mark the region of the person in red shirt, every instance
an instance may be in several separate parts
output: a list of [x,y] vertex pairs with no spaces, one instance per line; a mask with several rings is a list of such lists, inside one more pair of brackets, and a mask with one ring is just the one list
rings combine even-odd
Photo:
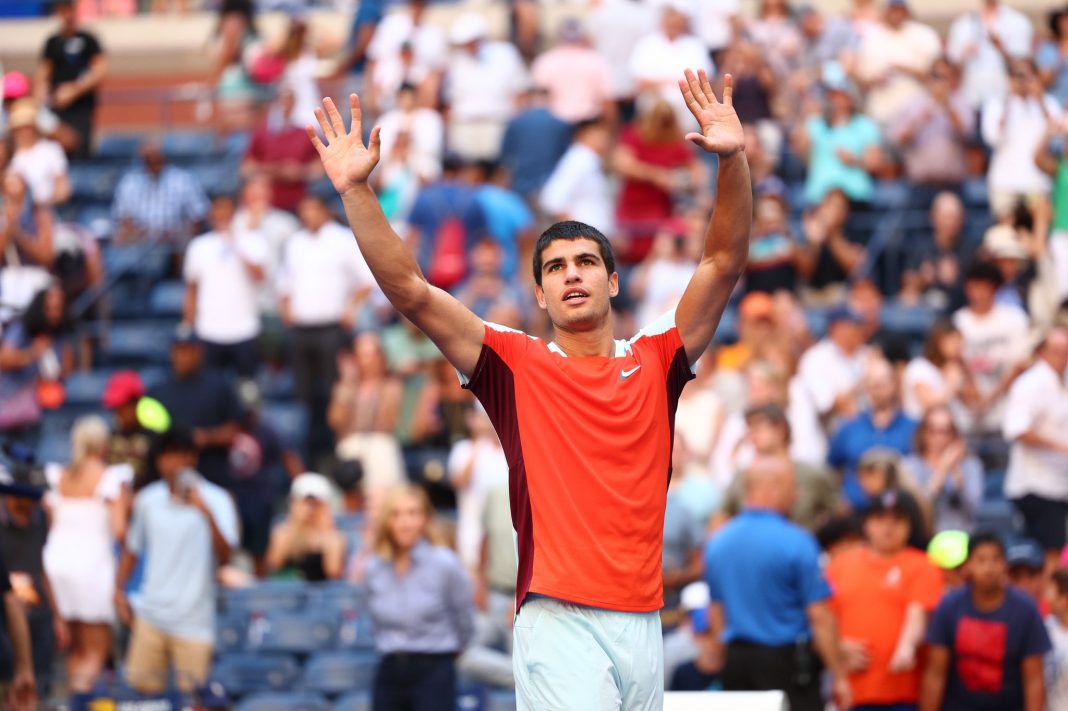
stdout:
[[837,619],[856,709],[892,709],[915,708],[919,698],[920,682],[919,650],[922,643],[928,615],[938,604],[942,591],[941,574],[923,552],[909,547],[910,521],[908,508],[904,504],[907,494],[899,490],[888,490],[875,498],[865,513],[863,526],[867,544],[847,551],[832,559],[825,573],[833,590],[832,609]]
[[258,174],[266,175],[271,181],[271,199],[273,207],[294,212],[307,191],[306,184],[322,175],[322,167],[315,150],[309,143],[303,127],[292,121],[295,99],[293,90],[284,82],[279,89],[277,101],[269,107],[266,116],[253,133],[249,147],[241,166],[242,176],[248,177]]
[[322,138],[311,125],[307,132],[343,202],[358,245],[384,294],[401,313],[429,336],[484,405],[502,443],[509,464],[511,509],[519,552],[513,658],[519,709],[660,709],[663,703],[663,652],[658,610],[663,606],[661,551],[677,397],[712,338],[748,255],[752,195],[742,127],[733,108],[731,78],[726,76],[722,102],[716,98],[706,75],[687,72],[679,87],[701,129],[686,138],[719,157],[717,204],[706,234],[702,256],[677,308],[630,340],[614,340],[611,298],[619,293],[619,280],[609,240],[595,228],[572,220],[554,225],[540,235],[533,255],[534,295],[554,326],[551,343],[484,322],[449,294],[429,284],[408,248],[391,228],[366,180],[381,156],[377,127],[364,146],[359,99],[351,95],[352,125],[349,131],[330,98],[316,111]]

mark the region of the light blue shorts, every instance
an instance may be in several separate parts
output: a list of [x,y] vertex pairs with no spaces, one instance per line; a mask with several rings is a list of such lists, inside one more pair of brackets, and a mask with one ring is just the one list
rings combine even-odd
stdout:
[[664,686],[662,629],[659,613],[629,613],[586,607],[541,596],[530,596],[525,602],[514,622],[513,665],[516,685],[517,711],[662,711]]

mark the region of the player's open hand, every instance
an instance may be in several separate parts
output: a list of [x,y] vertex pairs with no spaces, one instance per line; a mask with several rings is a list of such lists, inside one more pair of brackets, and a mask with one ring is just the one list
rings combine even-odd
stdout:
[[318,152],[326,174],[340,195],[352,188],[365,184],[380,158],[380,132],[378,127],[372,129],[367,146],[362,141],[362,115],[358,96],[353,94],[349,97],[352,118],[350,130],[346,131],[343,119],[331,98],[324,98],[322,107],[314,110],[325,141],[321,139],[312,125],[305,126],[308,136]]
[[723,102],[717,99],[704,70],[700,70],[696,76],[691,70],[685,70],[685,79],[679,80],[679,86],[688,107],[700,125],[701,133],[687,133],[686,138],[707,151],[724,156],[732,155],[744,149],[744,134],[740,120],[733,106],[733,77],[729,74],[724,75]]

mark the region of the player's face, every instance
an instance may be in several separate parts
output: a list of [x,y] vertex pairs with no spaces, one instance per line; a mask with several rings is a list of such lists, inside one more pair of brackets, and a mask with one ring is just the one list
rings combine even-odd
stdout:
[[535,286],[535,294],[540,307],[546,310],[554,326],[580,331],[589,330],[600,326],[608,315],[610,308],[610,298],[618,294],[618,277],[616,273],[608,274],[597,243],[588,239],[571,240],[557,240],[549,244],[542,253],[541,286]]

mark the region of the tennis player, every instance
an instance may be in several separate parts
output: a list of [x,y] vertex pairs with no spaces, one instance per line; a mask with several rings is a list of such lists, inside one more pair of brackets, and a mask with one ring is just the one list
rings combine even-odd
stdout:
[[683,386],[693,377],[693,365],[710,343],[733,288],[746,263],[752,210],[751,185],[742,127],[732,104],[732,77],[724,77],[723,101],[717,99],[706,75],[687,72],[678,85],[701,130],[686,138],[719,158],[718,191],[702,257],[676,309],[627,340],[614,340],[611,303],[619,288],[611,244],[596,228],[577,222],[556,223],[537,239],[533,261],[535,299],[553,322],[553,340],[548,342],[482,321],[449,294],[429,284],[411,253],[386,220],[367,180],[380,158],[379,128],[374,128],[364,146],[358,96],[350,96],[352,123],[350,131],[330,98],[316,112],[322,138],[311,125],[306,129],[341,200],[358,245],[377,282],[396,309],[429,335],[488,411],[509,460],[511,513],[517,537],[519,566],[514,631],[514,664],[519,710],[660,710],[663,703],[663,648],[658,610],[662,607],[661,553],[676,404]]

